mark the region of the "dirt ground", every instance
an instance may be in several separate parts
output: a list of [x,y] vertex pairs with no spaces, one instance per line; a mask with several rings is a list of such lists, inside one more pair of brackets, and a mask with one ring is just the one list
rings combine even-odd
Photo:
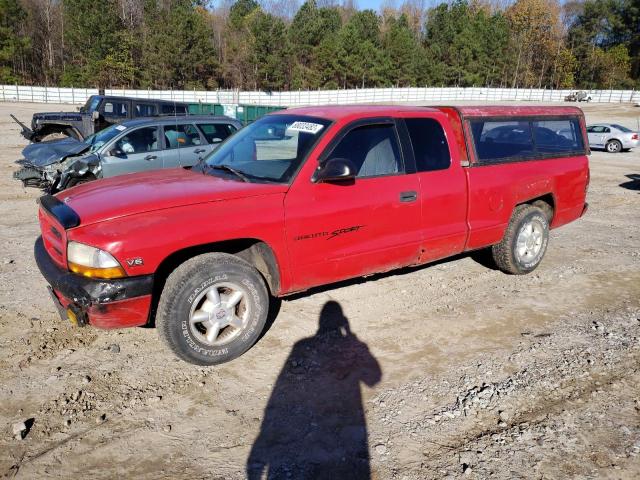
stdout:
[[[341,284],[283,300],[277,319],[256,346],[238,360],[213,368],[195,367],[177,360],[164,349],[153,329],[106,331],[73,328],[59,319],[33,259],[32,248],[39,231],[36,218],[38,190],[22,188],[11,176],[25,143],[7,114],[14,113],[26,120],[43,105],[0,104],[0,475],[12,478],[159,478],[232,479],[257,478],[268,468],[271,478],[368,478],[379,479],[483,478],[512,479],[598,478],[627,479],[640,478],[640,151],[618,154],[592,153],[589,211],[585,218],[552,232],[546,259],[533,274],[519,277],[499,273],[476,256],[463,256],[433,265]],[[618,105],[584,105],[588,121],[615,121],[635,128],[640,108]],[[319,322],[341,322],[346,334],[318,333]],[[13,438],[12,424],[26,420],[31,426],[24,440]]]

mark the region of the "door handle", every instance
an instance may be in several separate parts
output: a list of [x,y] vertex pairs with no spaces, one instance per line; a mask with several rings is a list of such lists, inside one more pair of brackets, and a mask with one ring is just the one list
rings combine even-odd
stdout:
[[148,161],[149,161],[157,159],[157,156],[155,155],[148,155],[143,158]]
[[417,192],[415,191],[406,191],[400,193],[400,201],[403,202],[413,202],[417,200]]
[[194,153],[198,154],[206,152],[206,149],[197,149],[193,151],[195,152]]

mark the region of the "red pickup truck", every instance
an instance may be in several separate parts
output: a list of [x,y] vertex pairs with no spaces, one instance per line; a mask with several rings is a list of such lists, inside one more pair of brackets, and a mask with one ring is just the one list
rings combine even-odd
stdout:
[[582,111],[574,107],[457,107],[329,106],[291,109],[270,114],[238,132],[192,169],[163,170],[104,179],[41,199],[39,213],[42,235],[35,244],[35,258],[61,314],[76,324],[107,328],[156,324],[160,336],[175,354],[193,364],[209,365],[228,361],[244,353],[256,342],[266,323],[270,299],[345,279],[426,263],[466,251],[491,247],[497,267],[510,274],[525,274],[537,268],[547,248],[549,230],[580,218],[588,208],[585,199],[589,181],[588,148]]

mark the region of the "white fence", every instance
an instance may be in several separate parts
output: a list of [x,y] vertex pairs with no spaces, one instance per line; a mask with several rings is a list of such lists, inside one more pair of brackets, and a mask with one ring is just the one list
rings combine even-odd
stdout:
[[[150,98],[193,103],[198,102],[208,103],[286,106],[367,103],[420,103],[465,101],[476,102],[526,101],[539,102],[560,102],[574,90],[523,89],[464,87],[451,87],[449,88],[377,88],[367,89],[270,92],[225,90],[211,91],[145,90],[105,89],[105,94],[141,98]],[[13,102],[59,103],[83,104],[89,96],[98,94],[98,89],[18,86],[14,85],[0,85],[0,101]],[[588,92],[592,102],[609,103],[640,102],[640,92],[632,90],[592,90]]]

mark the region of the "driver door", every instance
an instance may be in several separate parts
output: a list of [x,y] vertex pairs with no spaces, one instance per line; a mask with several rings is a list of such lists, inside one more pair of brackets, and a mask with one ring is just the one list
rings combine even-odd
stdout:
[[[149,127],[144,127],[129,131],[115,140],[110,146],[106,148],[106,153],[102,155],[102,173],[104,178],[110,177],[127,173],[137,172],[162,168],[163,163],[162,158],[162,152],[158,143],[159,134],[157,125]],[[115,128],[123,128],[125,127],[119,126]]]
[[326,182],[314,183],[310,178],[298,177],[285,197],[285,214],[286,234],[293,270],[293,290],[299,290],[322,284],[383,271],[417,263],[421,238],[421,208],[418,196],[420,188],[418,175],[405,173],[404,162],[395,123],[392,119],[371,119],[353,124],[338,134],[341,138],[334,147],[329,146],[330,152],[323,153],[322,159],[345,158],[354,164],[357,172],[355,180],[344,182]]

